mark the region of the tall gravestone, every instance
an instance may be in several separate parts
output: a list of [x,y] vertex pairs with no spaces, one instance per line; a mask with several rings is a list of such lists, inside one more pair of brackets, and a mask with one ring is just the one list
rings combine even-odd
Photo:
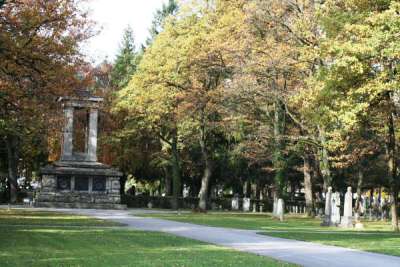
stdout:
[[332,226],[336,226],[340,224],[341,219],[340,210],[341,202],[340,197],[340,193],[338,192],[332,194],[331,215],[331,222],[330,222]]
[[[122,173],[112,168],[97,161],[97,128],[99,112],[99,105],[104,99],[90,95],[87,91],[78,91],[76,97],[70,97],[60,98],[64,113],[64,123],[62,149],[60,160],[41,169],[41,184],[36,195],[36,205],[42,207],[100,208],[122,209],[127,207],[121,204],[120,187],[120,179]],[[84,115],[79,120],[75,115],[79,113]],[[76,128],[79,124],[79,135]],[[78,150],[78,144],[81,146]]]
[[239,210],[239,197],[235,195],[232,199],[231,206],[232,210],[236,211]]
[[323,222],[322,221],[321,226],[330,226],[331,224],[332,205],[332,187],[330,187],[329,186],[328,191],[325,196],[325,210]]
[[278,198],[274,197],[273,202],[273,210],[272,214],[273,212],[273,217],[277,217],[277,212],[278,202]]
[[250,198],[243,198],[243,211],[245,212],[249,212],[250,210],[250,206],[251,202]]
[[353,199],[352,188],[350,187],[348,187],[345,195],[344,210],[344,214],[342,218],[340,226],[343,227],[348,228],[352,228],[353,226],[353,216],[352,211],[353,213],[352,206]]
[[283,221],[284,219],[284,214],[285,210],[284,201],[283,199],[279,198],[277,204],[277,209],[276,213],[277,219],[278,217],[280,221]]

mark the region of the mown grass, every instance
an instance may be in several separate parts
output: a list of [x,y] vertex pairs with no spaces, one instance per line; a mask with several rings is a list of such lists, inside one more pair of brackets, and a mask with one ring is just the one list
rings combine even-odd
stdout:
[[262,234],[278,237],[306,241],[350,248],[379,253],[400,256],[400,234],[391,231],[390,223],[382,221],[368,222],[363,222],[365,229],[361,230],[346,229],[335,227],[320,227],[321,220],[317,219],[312,219],[301,216],[291,215],[286,216],[285,221],[281,222],[273,218],[268,214],[237,213],[219,212],[211,212],[209,213],[158,214],[145,215],[143,216],[155,217],[170,220],[220,227],[243,229],[257,230]]
[[66,213],[50,212],[38,210],[10,209],[0,209],[0,227],[3,225],[11,226],[15,225],[46,226],[46,225],[53,226],[96,226],[120,226],[122,225],[114,222],[91,218],[84,216],[68,214]]
[[111,228],[107,226],[117,226],[113,223],[89,218],[82,216],[67,215],[58,213],[16,210],[9,211],[0,209],[0,266],[94,266],[98,267],[103,266],[294,266],[264,257],[243,253],[212,245],[166,234],[152,232],[134,231],[121,227]]

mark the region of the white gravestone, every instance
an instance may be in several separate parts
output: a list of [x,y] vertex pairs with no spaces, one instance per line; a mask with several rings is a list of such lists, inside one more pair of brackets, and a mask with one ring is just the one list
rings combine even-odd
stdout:
[[250,210],[250,198],[243,198],[243,211],[245,212],[249,212]]
[[379,216],[379,206],[380,204],[378,196],[374,196],[373,199],[373,204],[372,204],[374,220],[377,220]]
[[279,198],[277,204],[277,212],[276,216],[282,221],[283,221],[284,213],[284,203],[283,199]]
[[363,214],[365,214],[367,209],[366,197],[363,195],[361,195],[361,207],[360,212]]
[[386,208],[387,204],[386,198],[382,197],[381,198],[380,206],[381,214],[381,220],[383,220],[387,218],[387,212]]
[[332,207],[331,220],[331,225],[338,226],[336,225],[340,224],[340,204],[341,206],[340,194],[341,193],[337,192],[332,195],[332,204],[331,209]]
[[273,205],[273,216],[276,217],[277,217],[277,206],[278,202],[277,204],[278,199],[276,198],[274,198]]
[[325,208],[324,219],[322,223],[321,222],[321,226],[330,226],[331,224],[331,216],[332,208],[331,210],[332,194],[332,187],[329,187],[325,197]]
[[348,187],[345,195],[344,210],[344,214],[342,218],[341,227],[350,228],[354,227],[353,226],[353,221],[352,206],[353,196],[351,187]]
[[184,198],[189,197],[190,192],[190,188],[187,186],[185,185],[183,186],[182,195]]
[[231,202],[232,208],[232,210],[239,210],[239,198],[237,197],[233,197],[232,200],[232,204]]

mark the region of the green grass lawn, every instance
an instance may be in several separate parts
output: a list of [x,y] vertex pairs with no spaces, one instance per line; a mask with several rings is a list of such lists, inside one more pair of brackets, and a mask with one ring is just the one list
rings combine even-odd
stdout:
[[0,266],[86,266],[217,266],[294,266],[263,257],[239,252],[233,250],[170,235],[153,232],[134,231],[121,227],[108,227],[119,225],[113,223],[81,216],[68,215],[59,213],[32,211],[13,209],[9,211],[0,208]]
[[365,229],[361,231],[344,229],[335,227],[320,227],[321,220],[317,219],[311,219],[300,216],[288,215],[283,223],[266,214],[238,213],[216,212],[209,213],[167,214],[160,214],[142,215],[145,216],[154,217],[183,222],[188,222],[197,224],[232,228],[258,230],[263,234],[271,236],[314,242],[325,244],[345,247],[391,255],[400,256],[400,234],[392,232],[389,222],[364,222]]
[[65,214],[67,213],[59,213],[43,211],[37,210],[37,211],[18,209],[13,209],[9,210],[5,209],[0,209],[0,227],[5,226],[54,226],[83,227],[102,226],[100,227],[117,226],[121,226],[121,224],[109,221],[101,220],[84,216]]

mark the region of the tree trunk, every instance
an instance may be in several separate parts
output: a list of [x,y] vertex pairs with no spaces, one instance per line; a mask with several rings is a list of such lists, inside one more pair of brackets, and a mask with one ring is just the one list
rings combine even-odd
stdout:
[[206,145],[206,138],[205,125],[203,122],[203,124],[200,128],[200,146],[203,160],[204,164],[204,169],[202,178],[201,183],[201,187],[199,193],[199,205],[198,205],[200,210],[206,210],[207,208],[207,203],[208,193],[210,178],[212,174],[212,163]]
[[390,181],[392,200],[391,206],[392,224],[392,229],[395,231],[399,231],[398,220],[397,208],[398,196],[397,175],[396,152],[396,141],[395,137],[394,118],[394,114],[390,111],[387,118],[388,128],[387,152],[388,174]]
[[16,136],[10,135],[8,135],[6,141],[7,152],[8,166],[8,179],[10,186],[10,202],[12,203],[16,203],[17,201],[17,190],[18,186],[17,179],[17,172],[18,156],[18,152],[17,148],[18,144],[18,140]]
[[251,184],[249,180],[246,180],[243,184],[243,193],[244,197],[248,198],[251,197]]
[[179,198],[181,195],[181,175],[180,164],[179,153],[177,144],[178,142],[177,134],[176,132],[173,134],[171,147],[172,153],[172,174],[173,192],[172,209],[176,209],[175,210],[179,208]]
[[170,166],[162,168],[164,169],[165,181],[164,180],[165,186],[165,195],[167,196],[171,196],[172,194],[172,190],[171,181],[172,183],[171,175],[171,171],[169,167]]
[[326,147],[327,143],[324,129],[320,127],[318,127],[319,131],[319,137],[321,145],[321,147],[319,150],[319,161],[320,169],[324,184],[323,187],[324,192],[327,192],[329,187],[332,185],[332,180],[329,161],[328,152],[327,148]]
[[361,196],[362,188],[364,177],[364,173],[362,168],[363,168],[361,164],[360,165],[358,171],[357,192],[357,197],[355,205],[356,218],[358,218],[360,217],[361,205]]
[[399,231],[398,220],[398,214],[397,210],[398,204],[398,191],[396,190],[391,193],[392,202],[391,205],[392,226],[392,229],[397,232]]
[[[286,164],[283,152],[285,145],[284,141],[282,137],[284,133],[285,129],[285,110],[282,102],[278,98],[275,102],[274,113],[274,139],[275,143],[273,159],[273,166],[275,170],[275,174],[274,181],[275,179],[276,197],[274,201],[284,206],[283,197],[285,192],[286,182]],[[283,214],[277,214],[280,220],[283,221]],[[279,208],[281,207],[277,207],[278,211],[280,211]],[[278,200],[283,199],[280,201]]]
[[125,186],[127,179],[127,175],[125,175],[125,172],[122,177],[121,177],[119,181],[120,181],[120,192],[121,196],[124,196],[125,194]]
[[285,170],[286,164],[283,153],[284,147],[284,142],[282,137],[284,132],[285,124],[285,118],[284,109],[283,105],[280,100],[276,100],[275,106],[274,121],[274,139],[275,143],[273,159],[273,166],[275,170],[275,184],[277,196],[278,198],[282,197],[285,185]]
[[211,168],[209,163],[206,163],[206,165],[204,168],[204,170],[201,183],[201,187],[199,193],[199,208],[202,210],[206,210],[207,208],[208,189],[209,185],[210,178],[212,173]]
[[304,168],[303,166],[304,180],[305,199],[306,205],[306,215],[310,217],[315,217],[314,208],[313,194],[312,187],[312,164],[311,157],[308,151],[305,151],[304,156]]

